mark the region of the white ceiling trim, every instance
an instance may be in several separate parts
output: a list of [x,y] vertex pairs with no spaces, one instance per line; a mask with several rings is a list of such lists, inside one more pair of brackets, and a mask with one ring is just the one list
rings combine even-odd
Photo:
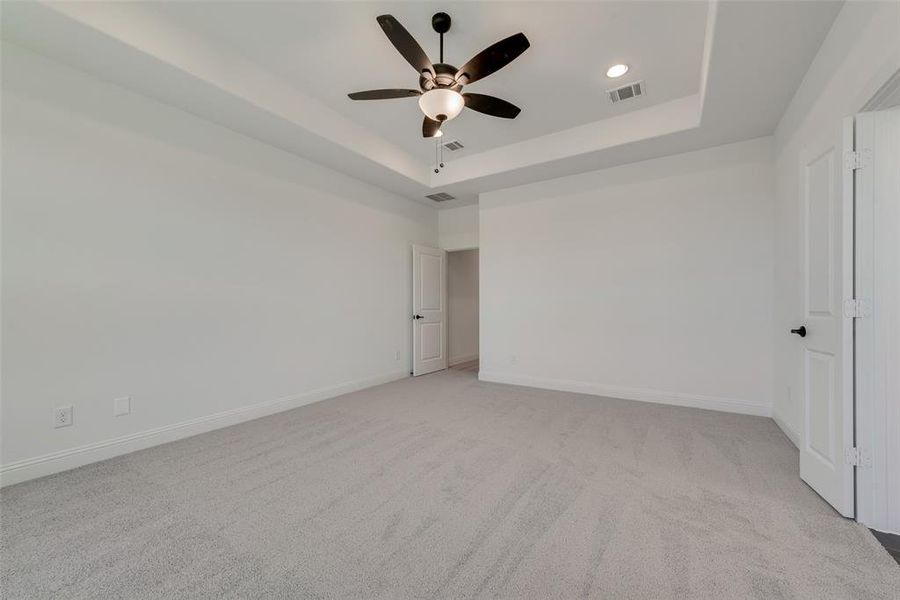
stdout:
[[379,137],[366,128],[351,121],[330,108],[226,49],[212,45],[172,23],[163,21],[137,4],[123,3],[113,6],[108,3],[76,2],[48,2],[42,0],[39,4],[115,41],[128,48],[165,64],[269,113],[302,127],[311,133],[330,140],[361,155],[372,159],[398,174],[424,185],[428,185],[428,167],[399,148]]
[[475,154],[454,161],[452,169],[437,174],[431,173],[430,187],[435,188],[541,164],[589,154],[614,147],[697,128],[701,124],[715,31],[718,0],[710,0],[707,13],[700,79],[701,85],[699,93],[598,121]]
[[708,8],[705,35],[701,65],[701,71],[699,97],[699,114],[702,118],[707,92],[707,88],[709,80],[710,66],[712,51],[714,46],[719,0],[711,0]]
[[[254,107],[378,164],[422,187],[425,192],[448,185],[593,152],[698,126],[701,98],[695,95],[476,154],[453,161],[453,168],[434,175],[431,167],[375,134],[225,48],[215,46],[171,22],[167,22],[136,4],[80,3],[42,1],[36,4],[114,41],[124,48],[155,60]],[[712,29],[714,9],[708,12],[707,32]],[[704,47],[704,57],[711,51]],[[707,46],[711,38],[707,33]]]
[[626,144],[670,134],[698,127],[701,121],[699,95],[694,95],[637,110],[615,117],[534,138],[454,160],[451,167],[436,175],[432,174],[431,187],[440,187],[505,172],[588,154]]
[[[50,2],[43,0],[4,4],[3,37],[45,55],[258,140],[430,206],[448,208],[477,201],[478,193],[771,134],[839,9],[839,2],[710,2],[707,11],[697,93],[579,126],[449,160],[445,169],[434,175],[432,166],[265,69],[222,44],[185,29],[175,21],[132,3]],[[458,199],[438,204],[424,198],[435,190],[448,192]],[[767,85],[756,85],[763,77]]]

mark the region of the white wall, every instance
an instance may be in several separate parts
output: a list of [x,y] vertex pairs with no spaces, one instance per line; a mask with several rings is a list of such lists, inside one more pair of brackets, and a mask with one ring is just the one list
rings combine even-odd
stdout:
[[439,242],[441,248],[450,251],[477,248],[479,244],[478,237],[478,205],[469,205],[456,208],[440,210],[438,218],[439,226]]
[[[377,189],[12,46],[3,45],[2,398],[2,459],[4,484],[406,375],[410,371],[411,243],[437,244],[437,218],[434,210]],[[52,408],[74,404],[74,427],[53,429]],[[132,396],[132,415],[113,418],[113,398]]]
[[773,416],[789,436],[797,443],[801,417],[800,396],[796,382],[800,370],[798,346],[788,331],[798,323],[802,313],[802,291],[800,279],[800,153],[826,131],[837,131],[843,118],[855,114],[900,65],[900,2],[846,2],[775,131],[776,177],[775,260],[774,375]]
[[480,195],[481,377],[488,380],[765,415],[770,413],[772,382],[772,245],[774,181],[770,137]]
[[452,365],[477,359],[479,348],[479,268],[479,250],[468,250],[449,252],[447,261],[449,364]]

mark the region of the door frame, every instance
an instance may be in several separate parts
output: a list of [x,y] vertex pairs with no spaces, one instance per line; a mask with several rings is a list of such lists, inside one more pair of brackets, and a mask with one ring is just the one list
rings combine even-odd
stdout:
[[449,255],[453,253],[474,250],[478,251],[478,276],[476,284],[478,295],[478,312],[477,317],[479,324],[478,348],[475,355],[470,356],[466,356],[461,359],[453,360],[449,353],[450,340],[452,336],[451,327],[451,316],[449,310],[449,296],[447,306],[448,310],[447,315],[447,342],[448,348],[447,352],[448,358],[448,368],[463,363],[479,360],[480,356],[480,278],[480,254],[479,245],[473,246],[466,246],[450,249],[444,249],[447,254],[447,281],[446,279],[448,297],[450,292],[449,285]]
[[[857,446],[856,394],[856,363],[855,320],[846,309],[847,303],[855,298],[856,264],[855,260],[856,248],[856,221],[854,172],[848,159],[848,153],[855,150],[855,121],[853,117],[845,117],[841,124],[841,202],[841,296],[842,302],[840,308],[842,316],[841,335],[841,352],[842,408],[844,415],[845,446],[842,450],[842,459],[847,461],[847,450]],[[852,514],[844,515],[855,520],[858,512],[857,491],[857,474],[855,465],[851,465],[852,471]]]
[[[857,216],[855,227],[858,242],[854,251],[856,292],[863,308],[855,322],[856,359],[855,364],[856,386],[855,390],[856,444],[860,460],[856,472],[856,490],[857,520],[874,529],[900,535],[900,509],[896,506],[900,499],[900,482],[893,473],[900,472],[900,408],[888,402],[891,398],[900,399],[900,378],[892,372],[891,365],[900,364],[900,343],[891,342],[900,329],[900,276],[897,272],[900,265],[900,234],[882,229],[886,223],[900,224],[900,197],[891,204],[883,199],[900,193],[900,177],[896,165],[900,163],[900,130],[894,139],[890,129],[885,133],[883,123],[875,124],[883,110],[874,109],[852,116],[858,160],[854,176],[854,199]],[[896,128],[900,129],[900,107],[882,107],[896,111],[890,118],[897,120]]]

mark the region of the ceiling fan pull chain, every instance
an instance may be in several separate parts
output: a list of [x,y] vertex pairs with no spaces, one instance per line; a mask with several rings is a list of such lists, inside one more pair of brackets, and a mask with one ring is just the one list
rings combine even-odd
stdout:
[[439,167],[442,169],[444,167],[443,156],[443,144],[441,143],[439,138],[438,140],[440,151],[440,155]]

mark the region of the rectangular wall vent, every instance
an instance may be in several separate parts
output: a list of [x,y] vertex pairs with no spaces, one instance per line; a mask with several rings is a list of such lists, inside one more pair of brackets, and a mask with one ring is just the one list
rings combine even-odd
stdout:
[[448,200],[456,200],[456,196],[452,196],[445,192],[439,192],[436,194],[430,194],[425,197],[436,202],[445,202]]
[[450,151],[456,151],[465,147],[460,141],[456,140],[452,140],[447,142],[443,143],[443,147]]
[[635,98],[644,94],[645,88],[643,80],[619,88],[608,91],[609,97],[612,103],[615,103],[629,99]]
[[439,202],[453,200],[456,198],[449,194],[442,192],[429,195],[425,197],[436,202]]

